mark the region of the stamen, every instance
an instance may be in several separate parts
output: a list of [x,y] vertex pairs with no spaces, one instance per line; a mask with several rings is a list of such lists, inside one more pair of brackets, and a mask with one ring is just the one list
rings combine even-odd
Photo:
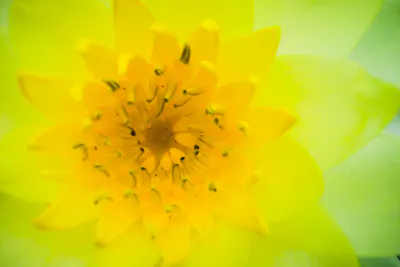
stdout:
[[150,103],[154,100],[157,95],[159,90],[159,86],[155,85],[150,85],[151,90],[152,89],[150,93],[150,98],[146,100],[149,104]]
[[135,173],[133,170],[131,171],[129,171],[129,175],[131,176],[133,182],[133,186],[136,187],[137,187],[137,179],[134,173]]
[[108,179],[110,177],[110,173],[104,168],[105,167],[99,164],[95,164],[94,167],[96,169],[103,173]]
[[76,144],[78,145],[74,145],[73,148],[74,149],[81,149],[83,153],[83,161],[86,161],[88,158],[88,150],[86,145],[84,144]]
[[186,44],[183,49],[180,60],[183,64],[188,64],[190,60],[191,54],[191,50],[190,46]]
[[214,183],[210,183],[208,187],[208,190],[212,192],[217,192],[217,188],[215,184]]

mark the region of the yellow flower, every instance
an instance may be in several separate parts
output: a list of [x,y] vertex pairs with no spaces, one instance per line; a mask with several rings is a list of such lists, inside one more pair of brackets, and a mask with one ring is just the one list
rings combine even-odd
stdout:
[[[14,222],[17,226],[4,236],[8,247],[21,246],[28,252],[34,246],[37,259],[56,265],[80,266],[79,255],[95,266],[241,266],[271,266],[292,250],[303,250],[316,257],[322,266],[358,266],[355,254],[343,234],[317,203],[323,192],[322,169],[340,162],[376,136],[392,118],[399,107],[400,95],[396,89],[369,76],[356,63],[337,59],[294,55],[275,58],[280,39],[280,28],[275,26],[251,32],[253,4],[242,0],[226,4],[213,1],[152,1],[114,0],[112,14],[97,1],[75,1],[52,3],[41,1],[32,2],[20,0],[13,3],[10,10],[10,39],[23,68],[27,70],[19,75],[19,85],[24,95],[46,118],[41,117],[18,100],[5,108],[4,127],[14,128],[1,139],[2,191],[32,201],[51,203],[35,221],[36,226],[46,230],[79,229],[69,232],[46,235],[21,227],[37,211],[30,213],[30,205],[12,199],[1,206],[12,219],[4,223],[9,230]],[[26,238],[32,235],[33,245],[25,240],[9,241],[8,235]],[[101,248],[92,247],[91,236]]]

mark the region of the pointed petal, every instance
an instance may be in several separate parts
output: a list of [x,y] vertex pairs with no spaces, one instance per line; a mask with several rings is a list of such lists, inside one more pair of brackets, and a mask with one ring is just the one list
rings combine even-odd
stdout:
[[249,140],[251,144],[256,145],[264,144],[277,138],[284,134],[287,131],[294,125],[297,119],[294,116],[283,110],[269,108],[267,107],[251,107],[240,116],[240,124],[243,128],[241,129]]
[[283,137],[264,146],[258,151],[254,155],[259,164],[260,168],[256,175],[256,182],[254,186],[254,191],[256,199],[262,214],[262,218],[268,221],[272,221],[286,219],[301,211],[306,207],[318,201],[322,194],[323,190],[323,180],[322,173],[315,162],[305,149],[295,142],[286,137]]
[[46,155],[28,150],[28,144],[34,133],[42,131],[43,123],[35,122],[31,123],[26,123],[25,127],[14,129],[0,139],[0,164],[1,168],[0,185],[0,191],[6,193],[31,201],[49,201],[53,199],[59,191],[59,187],[53,178],[62,176],[63,171],[65,167],[62,163]]
[[149,267],[155,267],[160,258],[158,252],[154,244],[154,242],[143,227],[141,224],[137,224],[130,229],[105,248],[101,248],[98,250],[97,257],[98,261],[96,266],[103,267],[111,267],[115,266],[124,267],[138,266]]
[[253,233],[247,229],[237,227],[223,221],[219,221],[215,226],[210,234],[203,238],[198,240],[198,243],[195,244],[191,253],[187,261],[187,267],[200,267],[204,266],[217,267],[236,267],[247,266],[246,264],[250,256],[251,250],[251,240]]
[[[180,41],[187,40],[190,33],[194,29],[205,19],[210,19],[214,20],[220,25],[223,39],[226,39],[246,34],[252,31],[253,21],[254,5],[252,1],[240,0],[228,2],[207,0],[199,1],[171,0],[147,0],[146,4],[155,16],[162,24],[167,26],[171,31],[179,37]],[[236,19],[240,16],[240,20]]]
[[345,56],[349,55],[370,25],[381,8],[383,0],[373,0],[366,2],[355,0],[331,0],[325,1],[319,0],[315,1],[303,0],[284,0],[280,1],[270,0],[255,0],[255,25],[256,29],[268,26],[279,25],[282,27],[282,43],[279,52],[287,54],[312,54],[328,56]]
[[85,113],[84,107],[73,98],[71,93],[72,83],[63,80],[52,78],[44,77],[28,74],[21,74],[19,77],[20,88],[25,97],[42,113],[48,117],[57,121],[64,119],[76,119],[83,116]]
[[325,172],[326,190],[323,201],[328,210],[332,213],[352,243],[358,255],[370,257],[382,257],[400,254],[400,198],[398,191],[400,184],[400,137],[390,133],[384,132],[356,154],[340,165]]
[[107,245],[111,241],[117,236],[124,233],[139,217],[140,213],[138,203],[132,198],[123,198],[120,202],[116,203],[102,203],[102,207],[101,213],[98,224],[97,233],[97,242],[101,245]]
[[46,75],[57,75],[80,77],[84,77],[86,74],[83,63],[76,54],[74,48],[75,42],[81,38],[87,38],[96,42],[108,44],[112,43],[111,12],[97,0],[80,1],[80,0],[49,2],[46,0],[33,1],[23,0],[12,1],[10,12],[10,31],[11,41],[21,63],[23,68]]
[[118,57],[117,53],[110,49],[106,47],[99,45],[91,43],[86,40],[81,40],[78,44],[78,50],[85,63],[86,67],[93,77],[93,78],[101,80],[108,79],[115,79],[119,78],[118,67]]
[[[216,105],[215,110],[222,110],[222,112],[236,115],[241,113],[247,110],[253,98],[255,90],[257,83],[257,79],[251,78],[240,82],[230,83],[223,85],[215,89],[214,99],[211,106]],[[214,112],[211,109],[210,112]]]
[[192,62],[197,62],[206,61],[211,62],[215,64],[219,47],[219,38],[220,32],[219,27],[217,23],[211,20],[205,20],[197,30],[193,32],[189,39],[189,44],[191,48],[192,52],[191,59]]
[[186,221],[182,220],[170,220],[170,221],[165,231],[158,236],[155,241],[157,245],[160,250],[162,256],[163,262],[167,267],[170,264],[174,264],[179,263],[186,259],[188,255],[190,247],[191,237],[191,227]]
[[155,19],[145,5],[140,0],[114,0],[114,22],[116,46],[119,52],[124,53],[128,53],[134,56],[140,55],[146,58],[150,56],[151,47],[153,36],[150,28],[155,21]]
[[177,38],[161,26],[157,25],[153,27],[154,34],[153,47],[151,61],[155,66],[160,66],[161,68],[168,67],[170,68],[175,61],[179,58],[180,54],[180,46]]
[[72,228],[91,220],[97,217],[99,211],[95,201],[97,196],[94,192],[90,192],[78,187],[71,187],[65,192],[53,203],[35,220],[35,224],[40,228],[47,230],[56,230]]
[[291,134],[299,142],[309,151],[323,169],[338,163],[356,151],[379,133],[394,117],[400,105],[400,91],[392,86],[368,75],[357,63],[344,60],[323,58],[314,56],[284,56],[278,57],[271,70],[270,77],[264,89],[256,91],[255,105],[271,105],[286,108],[297,115],[299,119]]
[[[358,260],[350,243],[339,227],[327,213],[327,212],[318,205],[314,205],[304,210],[300,214],[285,222],[270,225],[270,237],[276,239],[283,246],[283,250],[289,253],[280,260],[290,260],[291,251],[297,252],[306,252],[310,257],[310,259],[314,266],[335,267],[339,266],[354,267],[358,267]],[[287,266],[296,265],[302,261],[298,260]],[[311,266],[307,264],[303,266]]]
[[223,83],[243,80],[255,75],[260,79],[266,76],[275,56],[280,40],[280,27],[272,27],[259,30],[245,37],[241,37],[229,42],[221,44],[217,61],[217,68],[219,83]]

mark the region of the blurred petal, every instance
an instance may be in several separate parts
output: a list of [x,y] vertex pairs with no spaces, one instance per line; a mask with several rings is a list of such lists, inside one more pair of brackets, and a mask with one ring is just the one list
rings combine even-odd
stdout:
[[147,58],[150,54],[153,35],[150,28],[155,21],[155,19],[145,5],[143,5],[142,1],[136,0],[114,0],[114,22],[116,46],[120,52],[132,54],[134,56],[141,55]]
[[283,137],[263,147],[256,156],[259,157],[259,162],[260,170],[256,174],[255,192],[257,201],[260,207],[264,220],[271,221],[286,219],[301,211],[309,205],[317,202],[323,191],[323,182],[322,173],[315,162],[305,149],[301,147],[298,143],[285,137]]
[[0,266],[19,267],[25,266],[40,267],[66,267],[72,266],[80,267],[87,266],[92,261],[93,245],[90,238],[94,234],[87,229],[93,229],[93,226],[60,232],[54,232],[50,233],[36,229],[32,222],[37,215],[45,206],[17,200],[13,198],[2,195],[0,195],[0,215],[2,219],[0,223]]
[[79,77],[85,76],[85,69],[83,63],[74,50],[74,46],[76,41],[81,38],[87,38],[96,42],[107,44],[112,44],[113,39],[112,30],[111,11],[108,9],[97,0],[84,0],[57,1],[41,0],[36,1],[22,0],[16,0],[11,4],[10,13],[10,34],[12,43],[23,68],[43,74],[50,75],[64,75]]
[[0,177],[0,191],[17,196],[20,198],[32,201],[49,201],[55,197],[59,191],[56,180],[60,174],[58,171],[63,167],[58,163],[46,156],[37,152],[28,151],[28,143],[34,134],[40,129],[42,129],[43,123],[40,124],[36,122],[32,123],[27,123],[25,127],[20,127],[13,130],[0,139],[0,163],[2,175]]
[[363,267],[400,267],[400,261],[399,259],[395,257],[390,257],[392,258],[361,258],[360,261],[360,266]]
[[73,85],[70,81],[46,77],[23,73],[19,75],[19,79],[18,79],[23,96],[28,99],[31,104],[39,111],[48,117],[57,121],[64,119],[76,119],[85,115],[85,110],[83,106],[74,99],[71,92]]
[[338,163],[356,151],[379,133],[394,117],[400,105],[400,91],[394,87],[368,75],[357,63],[347,61],[310,56],[280,56],[271,69],[270,78],[264,90],[257,90],[255,98],[255,104],[276,106],[286,108],[298,115],[299,120],[292,129],[292,137],[303,145],[316,160],[323,169]]
[[361,256],[382,257],[400,254],[400,196],[398,192],[400,185],[400,137],[390,133],[384,132],[356,154],[340,165],[325,172],[326,192],[323,199],[324,204],[333,215],[349,238],[357,252]]
[[[285,252],[277,262],[282,262],[289,261],[290,264],[275,265],[281,267],[295,266],[308,267],[336,267],[340,266],[353,267],[358,267],[358,260],[349,242],[339,227],[319,205],[315,205],[307,208],[301,213],[289,220],[282,223],[270,224],[270,237],[276,239],[278,243],[282,245],[282,248]],[[292,258],[300,255],[296,252],[307,253],[308,259],[296,259],[294,262]]]
[[101,267],[112,267],[116,266],[121,267],[130,267],[134,266],[147,267],[155,267],[160,258],[160,256],[153,242],[142,225],[138,224],[104,248],[100,248],[97,253],[98,261],[96,266]]
[[279,1],[273,0],[255,0],[255,28],[258,29],[269,26],[278,25],[282,27],[282,41],[279,52],[281,54],[311,54],[329,56],[345,56],[349,55],[372,22],[379,11],[383,2],[382,0],[371,0],[367,1],[359,0],[283,0]]
[[187,267],[201,267],[205,266],[216,267],[238,267],[247,266],[246,262],[248,261],[251,251],[251,241],[253,233],[247,229],[233,226],[220,220],[215,226],[210,234],[206,237],[200,240],[193,246],[193,250],[187,261]]
[[271,27],[262,29],[244,37],[241,37],[232,41],[221,44],[220,50],[218,54],[217,63],[218,78],[220,84],[248,79],[252,76],[263,78],[265,77],[274,59],[280,40],[280,27]]
[[399,16],[400,10],[400,1],[386,1],[379,15],[360,41],[351,56],[353,58],[367,69],[371,73],[385,80],[400,86],[400,77],[399,73],[400,65],[400,20]]
[[211,19],[217,22],[221,29],[221,37],[225,39],[230,39],[234,37],[247,34],[252,31],[254,15],[254,5],[253,1],[240,0],[232,1],[194,0],[196,1],[174,0],[146,0],[145,3],[158,20],[180,38],[181,41],[187,39],[190,33],[199,26],[204,19]]

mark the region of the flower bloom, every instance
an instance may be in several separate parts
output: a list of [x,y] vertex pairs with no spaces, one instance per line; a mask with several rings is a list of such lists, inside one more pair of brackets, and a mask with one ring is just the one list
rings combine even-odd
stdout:
[[[221,15],[223,4],[210,8],[210,0],[191,13],[187,3],[177,1],[186,8],[181,17],[156,17],[141,1],[115,0],[113,4],[114,41],[103,44],[97,40],[96,31],[88,30],[93,36],[72,35],[66,37],[70,43],[59,42],[59,47],[51,47],[44,40],[45,54],[54,58],[44,62],[21,42],[15,31],[19,28],[16,13],[42,7],[17,0],[11,7],[10,29],[11,39],[27,70],[19,74],[18,81],[23,95],[47,119],[34,117],[27,123],[16,122],[17,126],[2,139],[3,160],[10,165],[10,173],[22,177],[27,170],[29,182],[35,188],[28,188],[20,178],[5,180],[3,192],[50,203],[35,220],[35,226],[45,230],[61,230],[79,227],[96,219],[94,238],[100,248],[88,249],[88,254],[97,254],[95,266],[176,266],[266,266],[277,263],[289,250],[304,250],[316,257],[321,266],[357,266],[356,257],[348,241],[317,203],[323,192],[322,168],[333,165],[354,152],[377,134],[393,117],[399,106],[399,92],[394,88],[369,76],[356,63],[313,56],[284,56],[275,58],[281,35],[280,27],[269,27],[251,32],[251,20],[246,20],[237,28],[231,27],[232,17]],[[85,11],[100,5],[95,0],[77,4],[73,14],[83,13],[85,23],[74,27],[88,27],[97,17],[88,20]],[[239,1],[233,10],[251,14],[252,5]],[[60,53],[62,48],[71,48],[74,43],[80,57]],[[331,113],[340,101],[341,114]],[[331,130],[329,142],[325,141],[326,130]],[[62,244],[58,250],[66,251]]]

